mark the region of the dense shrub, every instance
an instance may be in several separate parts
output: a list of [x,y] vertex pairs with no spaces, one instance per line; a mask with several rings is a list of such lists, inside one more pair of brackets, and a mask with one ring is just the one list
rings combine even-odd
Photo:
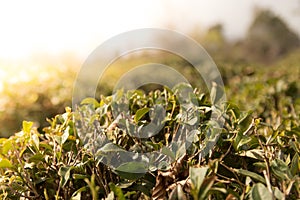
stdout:
[[[7,139],[1,139],[0,144],[1,199],[17,199],[21,197],[35,199],[79,199],[83,197],[87,199],[151,199],[167,198],[172,199],[272,199],[295,199],[300,198],[300,162],[299,158],[300,148],[300,134],[299,113],[288,115],[283,115],[279,111],[278,116],[285,116],[277,120],[267,115],[265,119],[259,118],[253,118],[250,112],[243,112],[235,105],[226,103],[219,109],[225,124],[219,129],[212,129],[210,119],[213,108],[206,95],[196,90],[188,96],[180,96],[181,92],[189,88],[184,84],[172,90],[154,91],[147,94],[140,91],[118,92],[115,96],[102,97],[100,102],[93,99],[85,99],[75,113],[68,107],[65,113],[57,116],[49,121],[50,125],[40,132],[33,127],[31,122],[23,122],[23,130]],[[122,152],[120,148],[136,152],[159,150],[163,148],[168,156],[170,165],[146,166],[143,160],[130,161],[121,166],[107,166],[102,163],[103,159],[113,158],[122,159]],[[139,130],[150,122],[152,112],[160,106],[164,107],[167,113],[164,126],[157,135],[143,139],[134,137],[134,127],[137,126]],[[169,146],[179,130],[195,131],[191,146],[185,150],[185,143],[175,142],[169,152],[163,146]],[[113,112],[119,109],[125,103],[129,109],[125,116],[120,115],[114,116]],[[217,142],[210,151],[205,154],[207,145],[213,144],[215,131],[220,134]],[[141,168],[149,170],[146,174],[137,173]],[[107,137],[111,143],[103,143]]]

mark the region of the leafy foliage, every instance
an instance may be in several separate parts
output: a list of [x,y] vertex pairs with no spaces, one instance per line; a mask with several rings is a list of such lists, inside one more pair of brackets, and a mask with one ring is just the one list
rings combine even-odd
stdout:
[[[215,129],[210,129],[211,104],[203,93],[195,91],[182,100],[179,92],[189,87],[183,84],[172,90],[166,88],[162,91],[154,91],[147,94],[141,91],[116,92],[115,96],[102,97],[100,102],[94,99],[85,99],[77,112],[72,112],[70,108],[66,108],[66,112],[49,120],[50,125],[40,132],[32,126],[32,122],[23,122],[23,130],[8,138],[1,138],[0,145],[1,199],[17,199],[24,197],[31,199],[79,199],[83,197],[87,199],[159,199],[163,198],[176,199],[283,199],[289,198],[294,199],[300,198],[300,162],[299,158],[300,150],[300,138],[299,109],[290,115],[281,112],[275,113],[282,118],[273,118],[271,113],[275,112],[272,106],[265,107],[266,114],[259,118],[253,118],[251,112],[241,111],[235,104],[228,103],[224,105],[222,116],[225,120],[225,124],[220,130],[220,136],[217,142],[208,153],[204,154],[205,145],[209,145],[210,138],[208,133]],[[145,161],[136,159],[120,165],[103,165],[103,159],[122,159],[122,153],[125,149],[135,152],[162,150],[168,158],[166,165],[145,165]],[[138,138],[133,134],[146,132],[136,132],[134,127],[146,127],[151,123],[155,124],[154,109],[159,109],[160,104],[166,111],[163,128],[155,135],[148,135],[144,138]],[[186,146],[172,141],[177,134],[180,126],[186,127],[187,132],[195,132],[190,148],[179,148]],[[198,111],[194,117],[184,117],[191,102],[195,103]],[[129,106],[124,115],[119,113],[118,109],[122,110],[124,105]],[[288,96],[287,91],[279,94]],[[296,96],[295,107],[299,106]],[[283,100],[279,105],[286,106]],[[195,120],[200,123],[194,127]]]
[[[175,58],[165,53],[145,56],[144,59],[120,60],[102,81],[100,89],[106,93],[121,75],[120,69],[126,71],[129,65],[136,66],[150,60],[172,66],[182,72],[198,89],[194,90],[185,84],[172,89],[152,90],[148,93],[139,90],[125,92],[120,90],[112,96],[103,96],[99,99],[88,98],[83,100],[80,106],[74,111],[67,107],[65,113],[53,116],[70,103],[71,86],[73,74],[63,70],[53,76],[48,74],[52,68],[46,68],[45,72],[28,80],[24,74],[24,81],[3,83],[2,92],[9,95],[2,99],[0,109],[1,133],[13,132],[19,128],[11,125],[12,118],[19,123],[24,119],[30,119],[35,122],[24,121],[22,130],[8,138],[0,138],[0,199],[7,199],[139,199],[300,199],[300,86],[299,82],[300,66],[300,50],[291,53],[271,66],[247,64],[237,61],[221,62],[219,66],[226,86],[226,94],[230,101],[218,108],[211,104],[201,82],[187,62]],[[275,56],[283,55],[291,50],[285,44],[296,48],[298,39],[291,33],[277,41],[281,31],[271,31],[275,28],[290,32],[281,20],[266,11],[253,24],[246,44],[258,49],[258,55],[249,55],[250,60],[271,59]],[[240,46],[233,47],[227,43],[222,35],[222,26],[212,27],[205,38],[209,41],[210,49],[220,55],[221,59],[240,50]],[[267,49],[265,53],[260,39],[256,33],[260,26],[267,32],[272,32],[272,38],[266,32]],[[221,128],[212,127],[217,121],[211,120],[213,109],[217,110],[225,123]],[[135,155],[140,155],[145,152],[151,152],[152,157],[128,156],[128,151]],[[14,93],[15,88],[24,88],[19,94]],[[48,126],[44,124],[45,118],[50,116]],[[276,26],[270,27],[271,20],[276,20]],[[29,68],[26,73],[35,74]],[[39,123],[41,128],[37,129],[35,123]],[[225,51],[222,56],[218,49]],[[31,86],[24,89],[25,84]],[[63,83],[59,80],[68,79]],[[269,56],[261,58],[264,54]]]
[[0,76],[1,80],[0,87],[0,93],[1,97],[0,102],[0,137],[7,137],[21,129],[23,120],[33,121],[37,127],[43,127],[47,126],[46,118],[54,117],[58,113],[63,112],[65,107],[71,104],[71,97],[73,81],[75,77],[74,69],[70,70],[72,66],[63,66],[54,68],[53,66],[44,65],[40,66],[23,66],[23,68],[11,66],[3,66],[0,62]]

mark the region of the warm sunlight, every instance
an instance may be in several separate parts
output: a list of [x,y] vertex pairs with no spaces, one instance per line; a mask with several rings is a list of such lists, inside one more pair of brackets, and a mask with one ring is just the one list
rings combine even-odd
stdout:
[[148,9],[153,10],[154,3],[143,2],[135,0],[129,4],[124,1],[107,1],[105,4],[100,1],[79,2],[71,1],[50,1],[46,2],[34,1],[8,1],[0,3],[0,22],[1,26],[0,41],[0,58],[16,60],[17,59],[29,57],[31,53],[39,53],[56,54],[65,51],[72,51],[76,53],[85,55],[93,49],[94,45],[115,34],[136,28],[148,26],[152,25],[159,15],[155,16],[150,16],[150,12],[147,12]]
[[151,9],[153,12],[156,3],[144,2],[134,0],[129,4],[124,1],[108,1],[104,3],[100,1],[82,1],[78,2],[72,1],[56,1],[58,0],[44,2],[32,0],[26,1],[14,1],[0,2],[0,94],[2,97],[0,101],[0,112],[6,108],[2,107],[9,101],[3,94],[12,93],[17,88],[23,85],[33,88],[41,82],[50,81],[56,76],[58,70],[78,70],[77,66],[87,57],[89,53],[106,39],[121,32],[127,31],[132,29],[153,26],[156,20],[159,20],[159,9],[157,9],[156,16],[151,15]]

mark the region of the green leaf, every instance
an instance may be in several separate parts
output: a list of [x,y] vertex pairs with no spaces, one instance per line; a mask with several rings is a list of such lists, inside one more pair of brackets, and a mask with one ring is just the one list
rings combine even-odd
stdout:
[[200,190],[200,188],[204,180],[206,173],[208,169],[208,167],[194,168],[196,167],[190,167],[189,173],[191,178],[191,180],[194,190],[198,193]]
[[147,168],[145,164],[141,162],[127,162],[129,163],[124,163],[122,164],[114,170],[118,175],[126,179],[133,180],[137,179],[143,176],[144,176],[147,171]]
[[206,199],[205,200],[207,199],[207,195],[213,185],[215,180],[218,177],[214,176],[210,176],[212,177],[205,178],[203,182],[199,192],[198,195],[198,199],[200,200],[204,199],[202,200]]
[[69,125],[64,131],[63,135],[61,137],[61,145],[63,145],[67,140],[69,136],[69,132],[70,128]]
[[88,105],[93,105],[94,108],[96,108],[100,106],[100,104],[96,99],[89,97],[90,98],[86,98],[81,101],[81,105],[87,104]]
[[33,123],[34,122],[27,121],[23,121],[22,126],[23,127],[23,131],[24,133],[28,133],[29,134],[31,130]]
[[7,154],[10,149],[11,151],[13,147],[12,140],[10,139],[5,139],[5,142],[4,140],[2,148],[2,152],[5,156]]
[[169,199],[175,199],[173,200],[177,199],[182,200],[186,200],[187,198],[185,194],[184,193],[182,186],[179,184],[178,183],[177,187],[174,188],[170,195]]
[[299,173],[300,169],[300,159],[298,153],[294,153],[296,154],[294,155],[291,163],[290,170],[293,176],[294,176]]
[[4,158],[0,158],[0,168],[12,168],[13,166],[9,160]]
[[53,149],[53,147],[46,142],[45,141],[41,141],[43,142],[40,142],[39,146],[45,149],[45,150],[52,151]]
[[116,196],[117,198],[118,196],[118,200],[125,200],[125,197],[123,193],[121,188],[117,186],[113,183],[109,183],[109,186],[112,191],[113,191]]
[[235,171],[240,174],[245,175],[243,176],[248,176],[252,178],[265,184],[266,184],[266,182],[264,178],[258,174],[247,170],[241,169],[236,169]]
[[274,196],[278,199],[284,199],[285,196],[276,186],[273,190],[274,194]]
[[271,199],[269,200],[273,199],[272,195],[264,185],[260,183],[258,183],[254,185],[251,192],[251,198],[254,200],[264,200]]
[[292,178],[292,176],[291,172],[289,168],[283,161],[279,159],[276,159],[271,162],[271,169],[274,174],[282,180],[287,180]]
[[237,150],[241,150],[240,149],[243,145],[247,144],[252,140],[251,137],[247,136],[242,136],[240,140],[237,145]]
[[64,187],[70,178],[70,173],[72,169],[72,167],[60,167],[59,172],[58,170],[58,175],[61,176],[60,184],[63,188]]
[[161,150],[161,151],[163,154],[168,156],[172,158],[172,159],[174,162],[176,158],[174,152],[171,151],[171,149],[165,146],[163,146]]
[[251,118],[252,113],[251,111],[244,113],[243,113],[241,117],[238,119],[238,123],[239,127],[241,130],[241,132],[243,132],[248,129],[248,128],[253,125],[251,125],[252,121],[252,116]]
[[183,156],[186,152],[186,147],[185,142],[180,143],[182,144],[178,144],[180,145],[175,154],[175,158],[176,160]]
[[120,165],[120,166],[115,169],[116,171],[120,171],[132,173],[145,173],[147,170],[147,168],[144,163],[140,162],[126,162],[128,163],[124,163]]
[[146,107],[147,108],[142,108],[137,111],[134,117],[134,121],[137,123],[141,118],[143,118],[144,115],[148,113],[150,109]]
[[262,169],[266,169],[267,167],[266,163],[264,162],[257,162],[253,163],[254,166]]
[[100,151],[105,153],[114,152],[123,152],[127,151],[117,145],[113,143],[110,142],[110,143],[105,144],[104,146],[100,148]]
[[248,150],[238,155],[246,156],[247,157],[256,159],[262,161],[264,160],[264,154],[263,150],[259,149],[250,149],[252,150]]

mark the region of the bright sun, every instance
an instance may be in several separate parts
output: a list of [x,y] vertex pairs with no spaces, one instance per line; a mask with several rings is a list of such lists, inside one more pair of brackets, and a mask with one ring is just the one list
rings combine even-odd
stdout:
[[0,3],[0,23],[1,27],[0,38],[0,59],[10,59],[15,60],[26,57],[33,53],[42,52],[52,54],[58,54],[64,51],[73,51],[76,53],[85,55],[93,49],[95,44],[99,44],[104,40],[114,35],[131,29],[150,26],[157,18],[150,15],[149,8],[155,6],[155,3],[143,2],[136,0],[131,0],[129,4],[124,1],[106,1],[104,4],[99,1],[78,2],[74,1],[51,1],[43,2],[29,0],[31,1],[6,1]]

